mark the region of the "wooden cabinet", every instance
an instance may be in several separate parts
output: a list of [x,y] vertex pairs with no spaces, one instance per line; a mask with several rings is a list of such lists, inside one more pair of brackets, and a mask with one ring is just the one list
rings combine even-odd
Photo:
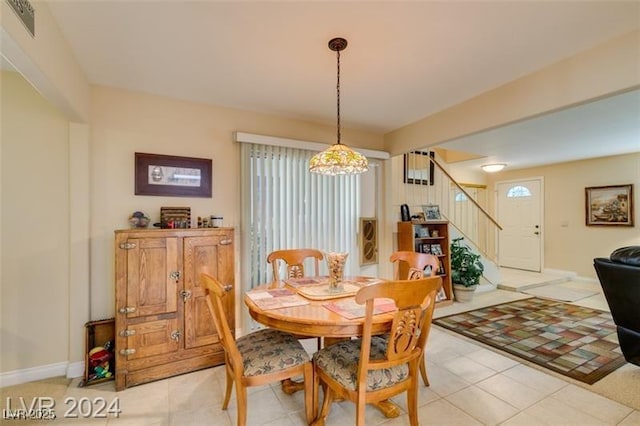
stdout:
[[[441,221],[426,221],[398,222],[398,250],[405,251],[412,251],[432,254],[437,255],[440,261],[441,267],[438,273],[443,279],[444,298],[439,301],[437,305],[451,304],[453,300],[452,288],[450,270],[450,265],[448,221]],[[401,264],[400,275],[405,276],[407,272],[406,265]]]
[[116,267],[116,312],[115,319],[116,341],[116,390],[151,381],[223,363],[224,353],[208,310],[204,290],[199,284],[199,275],[205,272],[215,277],[225,285],[228,292],[226,299],[227,316],[231,331],[235,330],[234,319],[234,257],[233,228],[217,228],[213,229],[182,229],[170,230],[136,229],[115,231]]

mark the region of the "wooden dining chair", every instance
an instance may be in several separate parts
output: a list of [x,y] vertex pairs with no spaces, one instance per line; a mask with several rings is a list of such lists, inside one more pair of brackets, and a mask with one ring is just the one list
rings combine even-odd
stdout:
[[394,265],[394,279],[409,279],[421,277],[415,272],[422,271],[428,266],[431,267],[429,276],[435,276],[440,267],[440,263],[438,257],[432,254],[421,253],[409,251],[398,251],[391,254],[390,260]]
[[[365,304],[365,319],[362,338],[338,342],[319,351],[313,356],[314,372],[314,394],[316,399],[321,383],[325,394],[321,411],[314,424],[322,425],[329,412],[331,403],[336,397],[350,400],[356,403],[356,425],[365,425],[365,404],[382,401],[406,391],[410,425],[418,425],[417,413],[418,377],[417,372],[431,326],[436,294],[442,283],[442,277],[429,277],[418,280],[385,281],[369,285],[360,289],[355,297],[356,303]],[[377,297],[394,299],[397,309],[394,313],[389,339],[371,335],[374,316],[374,301]]]
[[[412,280],[424,278],[424,270],[427,266],[431,266],[429,276],[436,276],[440,265],[438,257],[431,254],[419,253],[408,251],[396,251],[390,257],[390,261],[394,263],[394,275],[395,279],[401,279]],[[420,362],[420,372],[425,386],[429,386],[429,382],[427,373],[425,357],[423,356]],[[402,269],[407,271],[405,276],[399,277]],[[399,267],[401,263],[405,263],[404,268]]]
[[302,248],[304,249],[291,249],[277,250],[270,253],[267,258],[267,263],[272,264],[273,276],[273,282],[282,282],[280,270],[283,263],[286,268],[286,275],[283,279],[292,278],[299,278],[309,275],[305,273],[304,263],[308,259],[313,259],[314,271],[314,276],[319,276],[319,263],[324,257],[322,252],[316,249]]
[[232,335],[225,313],[222,299],[226,294],[223,285],[215,278],[206,274],[201,274],[201,285],[206,289],[208,296],[206,300],[225,354],[226,390],[222,409],[227,410],[233,385],[236,384],[237,414],[237,424],[242,426],[246,424],[247,416],[247,387],[267,384],[302,375],[304,377],[305,409],[307,423],[311,423],[315,415],[313,411],[313,370],[309,356],[298,340],[288,333],[273,329],[262,329],[236,339]]
[[[319,276],[319,263],[324,257],[322,252],[316,249],[304,248],[300,249],[289,249],[277,250],[270,253],[267,258],[267,263],[272,264],[272,278],[274,285],[281,286],[283,281],[280,271],[282,264],[286,269],[286,275],[283,279],[292,278],[301,278],[309,275],[305,273],[304,263],[308,259],[312,259],[314,267],[314,276]],[[321,349],[321,338],[301,335],[295,335],[299,339],[316,339],[317,349]]]

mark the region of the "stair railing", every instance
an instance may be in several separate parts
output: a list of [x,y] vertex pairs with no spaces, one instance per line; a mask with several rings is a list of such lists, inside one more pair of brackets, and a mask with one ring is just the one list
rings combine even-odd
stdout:
[[486,259],[498,264],[498,233],[503,229],[500,225],[472,195],[451,176],[433,156],[426,156],[433,165],[433,180],[426,185],[422,182],[417,182],[408,185],[405,194],[405,201],[411,208],[411,212],[419,211],[424,204],[438,205],[442,217],[450,221],[464,237],[476,247]]

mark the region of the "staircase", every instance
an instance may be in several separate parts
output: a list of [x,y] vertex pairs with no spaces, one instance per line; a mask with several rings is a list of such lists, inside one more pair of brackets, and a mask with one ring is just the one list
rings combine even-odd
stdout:
[[[498,233],[502,228],[496,221],[475,198],[471,192],[455,181],[436,159],[434,155],[421,155],[419,156],[403,156],[405,164],[400,165],[405,172],[404,186],[396,198],[399,202],[397,207],[398,211],[401,204],[408,204],[412,213],[422,212],[422,205],[430,204],[439,206],[441,218],[448,220],[450,224],[449,234],[451,240],[460,237],[464,237],[464,243],[470,246],[473,250],[481,255],[485,269],[480,285],[476,291],[486,291],[495,289],[500,283],[500,269],[498,265]],[[407,179],[407,170],[418,170],[418,178]],[[410,163],[414,157],[422,163],[418,165]]]

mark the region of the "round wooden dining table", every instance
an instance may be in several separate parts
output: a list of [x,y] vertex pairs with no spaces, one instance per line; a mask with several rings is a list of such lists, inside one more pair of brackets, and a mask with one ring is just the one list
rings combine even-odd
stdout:
[[[326,303],[354,300],[354,295],[328,300],[305,300],[306,304],[275,309],[263,309],[245,292],[244,301],[252,318],[259,323],[269,327],[301,336],[318,337],[323,337],[325,346],[344,339],[361,336],[363,332],[364,317],[349,319],[325,307]],[[393,318],[393,313],[382,313],[374,316],[372,334],[376,335],[389,332]],[[383,401],[375,405],[389,418],[398,416],[400,412],[396,405],[389,401]],[[250,290],[255,291],[274,289],[282,286],[283,282],[271,282]],[[303,388],[294,384],[283,384],[283,391],[291,393]],[[382,280],[368,277],[358,277],[363,284]],[[285,286],[293,291],[296,289]]]
[[[263,325],[294,334],[307,336],[340,339],[361,336],[363,331],[364,317],[348,319],[328,309],[323,305],[329,302],[337,302],[354,298],[353,294],[347,297],[328,300],[308,300],[309,304],[275,309],[262,309],[245,293],[244,300],[252,318]],[[372,334],[382,334],[389,331],[393,317],[391,313],[374,315]],[[271,283],[259,287],[253,290],[266,290],[278,284]]]

